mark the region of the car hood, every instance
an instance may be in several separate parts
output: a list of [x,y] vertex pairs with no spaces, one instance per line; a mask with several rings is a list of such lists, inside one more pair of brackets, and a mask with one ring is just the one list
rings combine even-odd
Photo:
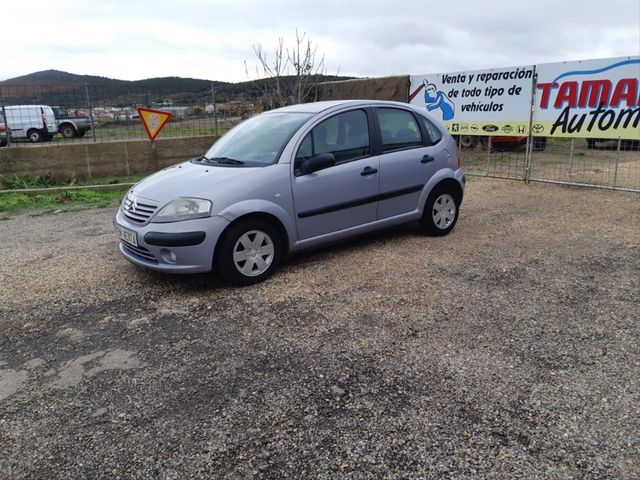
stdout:
[[261,174],[266,167],[251,167],[217,166],[185,162],[162,170],[145,178],[136,184],[131,191],[134,195],[151,200],[161,205],[179,197],[191,197],[208,199],[214,201],[229,192],[236,192],[241,188],[258,183],[252,180]]

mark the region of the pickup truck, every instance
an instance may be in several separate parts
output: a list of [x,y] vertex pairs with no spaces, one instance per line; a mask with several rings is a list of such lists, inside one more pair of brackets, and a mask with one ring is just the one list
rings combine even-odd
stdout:
[[75,115],[71,114],[67,108],[56,106],[52,107],[55,115],[57,126],[57,130],[64,138],[72,138],[81,137],[92,128],[92,123],[89,116],[83,115],[79,115],[76,109]]

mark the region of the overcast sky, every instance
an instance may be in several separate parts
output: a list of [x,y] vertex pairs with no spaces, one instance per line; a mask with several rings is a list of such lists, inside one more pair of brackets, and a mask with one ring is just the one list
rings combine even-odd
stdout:
[[640,0],[484,0],[421,0],[413,1],[391,0],[258,1],[240,0],[30,0],[20,7],[14,6],[0,24],[4,48],[0,54],[0,80],[48,69],[131,80],[163,76],[178,76],[227,81],[246,81],[244,62],[255,64],[251,46],[258,43],[272,49],[280,36],[290,43],[296,31],[307,32],[327,58],[327,73],[360,76],[432,73],[572,60],[640,54]]

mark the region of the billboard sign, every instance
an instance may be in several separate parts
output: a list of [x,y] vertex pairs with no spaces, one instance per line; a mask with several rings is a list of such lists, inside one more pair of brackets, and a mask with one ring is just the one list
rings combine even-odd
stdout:
[[452,135],[482,135],[527,136],[529,129],[533,83],[535,68],[531,65],[507,68],[411,76],[409,103],[425,108],[437,118],[441,119]]
[[533,135],[551,137],[612,138],[635,139],[640,140],[640,56],[605,59],[541,64],[536,67],[537,73],[534,118],[532,129]]

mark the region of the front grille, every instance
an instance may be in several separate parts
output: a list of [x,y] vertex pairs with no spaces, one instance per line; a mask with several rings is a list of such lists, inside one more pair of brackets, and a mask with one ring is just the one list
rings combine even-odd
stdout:
[[128,253],[141,258],[144,260],[154,263],[158,263],[158,262],[154,255],[150,251],[145,248],[140,246],[136,247],[132,245],[122,242],[122,245],[125,250]]
[[124,198],[123,212],[126,217],[133,222],[142,224],[148,221],[158,207],[157,205],[153,205],[150,201],[146,199],[142,200],[130,194],[129,194]]

